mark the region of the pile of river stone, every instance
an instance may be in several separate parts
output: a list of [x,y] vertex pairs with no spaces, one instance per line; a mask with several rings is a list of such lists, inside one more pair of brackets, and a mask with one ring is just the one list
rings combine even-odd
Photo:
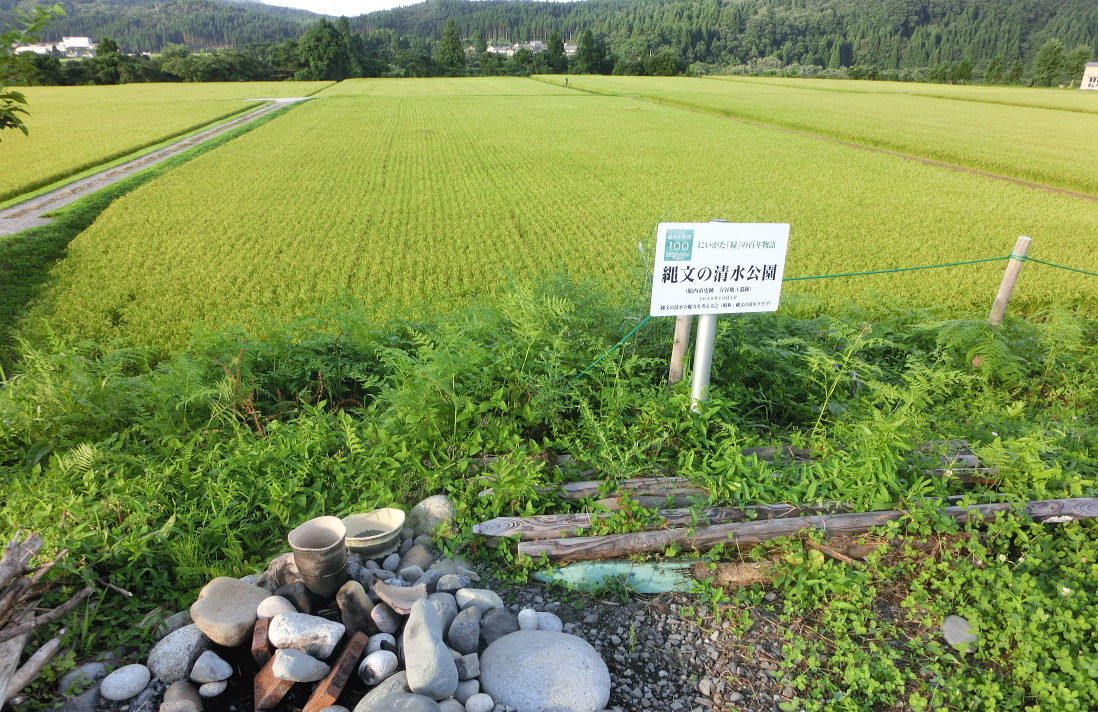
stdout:
[[[399,550],[380,562],[348,557],[348,580],[332,601],[321,600],[302,583],[292,552],[275,557],[263,574],[238,579],[216,578],[203,588],[188,614],[177,614],[171,631],[152,649],[146,665],[127,665],[104,678],[99,690],[107,700],[131,700],[157,685],[168,684],[159,712],[202,712],[203,701],[224,693],[235,669],[212,648],[248,646],[279,691],[296,684],[330,686],[334,668],[351,649],[354,635],[367,642],[355,660],[347,661],[370,690],[354,705],[354,712],[596,712],[606,707],[610,693],[610,674],[600,654],[582,638],[566,633],[556,614],[525,609],[513,615],[494,591],[474,587],[480,576],[464,560],[437,558],[428,537],[446,504],[437,496],[420,503],[409,516]],[[261,671],[256,682],[256,710],[274,708],[285,693],[264,694]],[[331,703],[326,707],[304,712],[350,712],[347,708]],[[266,625],[266,641],[255,633]],[[268,655],[258,655],[266,645]]]

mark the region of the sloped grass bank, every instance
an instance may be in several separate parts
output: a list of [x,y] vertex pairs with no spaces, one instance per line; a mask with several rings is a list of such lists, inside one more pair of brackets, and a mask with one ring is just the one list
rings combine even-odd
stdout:
[[[332,303],[296,323],[208,333],[169,357],[140,347],[47,340],[24,351],[0,391],[0,521],[6,531],[21,526],[39,531],[55,549],[72,549],[61,584],[101,575],[138,594],[130,600],[105,592],[100,605],[66,622],[76,633],[74,653],[58,664],[119,644],[147,647],[149,635],[134,623],[157,605],[179,610],[211,576],[247,574],[283,548],[284,531],[315,515],[349,513],[447,491],[457,503],[459,536],[452,542],[510,577],[523,577],[537,562],[516,562],[511,544],[494,551],[469,533],[472,523],[496,516],[564,510],[535,488],[563,475],[544,466],[546,456],[568,453],[610,479],[647,475],[662,466],[708,487],[716,504],[843,500],[863,509],[909,507],[912,516],[884,533],[945,541],[930,554],[911,550],[860,569],[820,559],[795,542],[781,542],[754,555],[784,554],[779,580],[790,625],[785,662],[804,701],[791,708],[873,710],[899,702],[905,710],[936,704],[969,709],[1080,709],[1098,696],[1093,625],[1098,528],[1088,522],[1041,526],[1011,518],[986,528],[942,522],[932,513],[934,498],[965,492],[958,483],[929,478],[915,449],[928,439],[967,438],[985,464],[1000,468],[999,496],[1017,500],[1095,495],[1098,470],[1098,322],[1068,313],[1046,312],[991,330],[982,319],[888,305],[824,312],[811,302],[790,302],[781,313],[721,319],[712,398],[701,415],[691,415],[684,387],[670,392],[664,384],[672,323],[654,319],[626,346],[577,381],[575,375],[632,328],[647,306],[626,296],[609,302],[597,287],[548,278],[501,289],[490,308],[468,308],[443,317],[374,320],[368,307],[348,301]],[[779,443],[810,444],[824,453],[812,467],[785,471],[740,455],[741,447]],[[982,637],[975,651],[962,654],[943,645],[935,629],[950,612],[968,617]],[[730,601],[729,617],[762,599],[759,589],[731,595],[706,584],[698,608]],[[492,454],[493,494],[486,498],[471,464]]]

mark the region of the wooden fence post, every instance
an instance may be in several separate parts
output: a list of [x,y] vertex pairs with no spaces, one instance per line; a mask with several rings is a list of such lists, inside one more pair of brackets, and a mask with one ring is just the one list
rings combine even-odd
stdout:
[[1021,236],[1017,240],[1008,263],[989,316],[989,323],[993,326],[1000,326],[1024,261],[1015,257],[1025,258],[1031,242],[1029,237]]
[[672,386],[682,380],[684,356],[689,346],[692,321],[692,315],[680,315],[676,318],[672,352],[668,377],[668,385]]

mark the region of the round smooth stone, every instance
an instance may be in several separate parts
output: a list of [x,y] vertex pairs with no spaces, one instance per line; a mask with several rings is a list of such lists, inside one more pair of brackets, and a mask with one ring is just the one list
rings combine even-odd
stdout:
[[492,712],[495,706],[495,701],[487,694],[483,693],[479,693],[472,696],[466,701],[465,706],[466,712]]
[[100,686],[100,695],[106,699],[113,701],[122,701],[132,698],[144,690],[148,685],[151,679],[151,673],[145,665],[137,664],[131,664],[114,671],[103,679]]
[[518,624],[520,630],[538,630],[538,613],[532,609],[527,608],[520,611],[517,616]]
[[399,630],[402,623],[402,619],[391,607],[384,603],[377,603],[370,613],[370,616],[379,630],[384,633],[394,634]]
[[559,617],[550,612],[537,612],[537,630],[553,632],[563,632],[563,623]]
[[377,685],[397,671],[399,664],[396,654],[387,650],[380,650],[365,656],[359,667],[359,676],[366,685],[373,686]]
[[198,691],[200,696],[204,698],[211,698],[216,697],[223,693],[227,688],[228,680],[220,680],[203,684],[200,686]]
[[272,618],[281,613],[296,612],[297,610],[289,600],[281,596],[272,596],[263,600],[259,605],[257,609],[257,616],[261,618],[265,617]]

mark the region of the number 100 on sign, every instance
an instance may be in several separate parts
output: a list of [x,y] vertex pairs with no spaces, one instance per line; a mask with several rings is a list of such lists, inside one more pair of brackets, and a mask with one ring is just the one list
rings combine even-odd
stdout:
[[789,224],[767,223],[660,223],[658,231],[652,293],[651,313],[654,317],[686,314],[715,314],[776,311],[779,301],[790,228]]

